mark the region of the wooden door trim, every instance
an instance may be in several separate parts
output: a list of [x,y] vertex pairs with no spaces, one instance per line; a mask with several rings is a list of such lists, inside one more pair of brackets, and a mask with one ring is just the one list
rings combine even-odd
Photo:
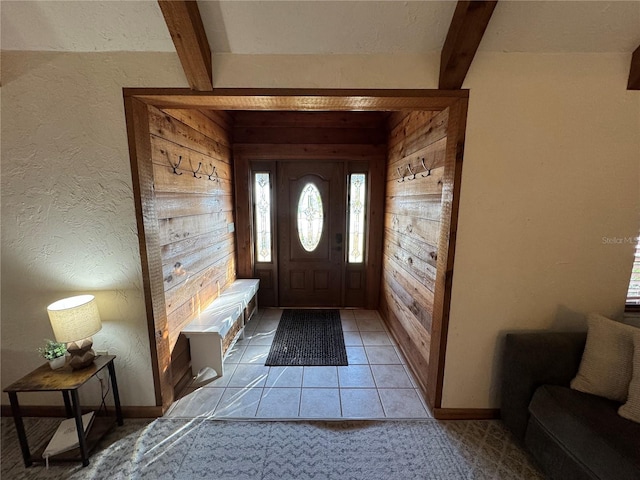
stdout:
[[[155,287],[162,284],[162,269],[154,267],[158,250],[158,231],[153,225],[154,200],[152,194],[152,175],[149,179],[140,164],[149,153],[143,137],[148,128],[141,103],[161,108],[175,108],[213,110],[368,111],[432,110],[437,112],[450,107],[458,119],[450,123],[448,133],[455,140],[454,147],[447,147],[447,159],[453,158],[455,165],[450,175],[454,182],[446,222],[440,233],[443,239],[448,233],[446,254],[439,255],[438,264],[446,268],[440,279],[442,286],[439,294],[438,309],[433,321],[438,323],[438,335],[433,337],[432,354],[429,369],[429,378],[434,386],[426,392],[428,401],[432,408],[439,408],[441,403],[447,330],[448,326],[459,195],[459,188],[468,95],[468,90],[426,90],[306,89],[215,89],[209,92],[195,92],[189,89],[161,88],[125,88],[123,90],[143,272],[143,281],[156,399],[156,404],[166,409],[173,399],[172,386],[168,364],[170,357],[166,335],[166,317],[163,290]],[[247,177],[249,156],[258,160],[275,159],[276,151],[284,147],[285,158],[294,158],[304,146],[234,145],[235,196],[237,202],[239,190],[249,186],[242,183]],[[314,159],[329,155],[356,160],[387,153],[385,146],[316,145],[310,154]],[[240,210],[248,207],[236,202],[236,229],[237,255],[244,248],[251,248],[246,227],[239,222]],[[239,277],[250,276],[247,266],[238,262],[237,272]],[[265,154],[260,158],[254,157],[251,152],[262,149]]]

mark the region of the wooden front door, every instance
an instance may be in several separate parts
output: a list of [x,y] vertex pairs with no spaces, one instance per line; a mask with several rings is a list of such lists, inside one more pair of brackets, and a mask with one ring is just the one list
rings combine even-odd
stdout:
[[343,288],[345,221],[344,163],[340,162],[300,162],[278,162],[278,180],[277,199],[278,211],[279,305],[284,306],[340,306],[343,302]]

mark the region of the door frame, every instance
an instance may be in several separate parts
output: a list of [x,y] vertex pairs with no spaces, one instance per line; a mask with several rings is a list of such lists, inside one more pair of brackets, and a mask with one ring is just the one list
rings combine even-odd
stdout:
[[[363,267],[365,278],[372,279],[366,283],[363,308],[377,309],[380,289],[379,279],[381,274],[381,259],[382,239],[384,228],[384,167],[386,159],[386,146],[362,145],[314,145],[312,153],[303,145],[273,145],[238,144],[233,146],[236,220],[236,233],[238,258],[236,265],[238,276],[242,278],[253,278],[257,269],[269,272],[266,279],[273,279],[264,292],[277,302],[279,297],[278,286],[278,251],[275,247],[273,261],[270,265],[256,265],[254,251],[253,207],[251,176],[252,171],[268,171],[273,174],[275,191],[276,162],[296,161],[301,159],[319,161],[344,161],[348,174],[356,166],[368,163],[369,192],[371,192],[367,208],[368,230],[366,250],[368,258]],[[272,212],[273,230],[278,232],[277,215]],[[348,270],[348,266],[343,265],[343,270]],[[275,192],[272,196],[272,202],[275,198]]]
[[[449,108],[450,113],[447,131],[446,164],[446,176],[453,181],[443,196],[443,203],[437,271],[428,378],[430,383],[423,390],[432,409],[439,409],[441,405],[453,272],[461,174],[469,91],[465,90],[436,90],[308,89],[238,88],[195,91],[185,88],[124,88],[123,92],[142,268],[143,285],[155,391],[156,404],[166,410],[174,400],[170,364],[170,355],[164,294],[162,268],[159,258],[158,228],[153,195],[153,176],[146,161],[150,158],[148,139],[149,129],[148,107],[165,108],[233,110],[342,111],[439,111]],[[236,204],[236,212],[238,265],[237,272],[240,278],[250,270],[253,254],[245,226],[238,217],[250,218],[252,205]],[[236,171],[236,191],[245,187],[241,169]],[[344,145],[345,153],[349,152],[348,145]]]

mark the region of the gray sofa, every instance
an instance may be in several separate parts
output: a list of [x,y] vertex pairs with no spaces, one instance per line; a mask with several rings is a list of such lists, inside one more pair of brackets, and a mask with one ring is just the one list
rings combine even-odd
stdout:
[[619,480],[640,480],[640,425],[617,415],[620,403],[570,389],[569,382],[577,373],[586,339],[586,333],[549,332],[547,333],[507,334],[502,366],[501,416],[505,424],[530,452],[543,470],[550,478],[560,480],[604,479]]

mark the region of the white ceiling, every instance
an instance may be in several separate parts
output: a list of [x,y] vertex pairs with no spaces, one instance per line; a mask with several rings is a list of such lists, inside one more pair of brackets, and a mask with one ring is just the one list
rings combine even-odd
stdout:
[[[276,1],[221,1],[199,0],[200,10],[213,53],[260,54],[342,54],[419,53],[440,51],[455,8],[455,1],[328,1],[318,0]],[[1,49],[87,52],[100,51],[175,51],[156,1],[1,1]],[[480,46],[480,51],[519,52],[632,52],[640,43],[640,1],[503,1],[499,2]]]

